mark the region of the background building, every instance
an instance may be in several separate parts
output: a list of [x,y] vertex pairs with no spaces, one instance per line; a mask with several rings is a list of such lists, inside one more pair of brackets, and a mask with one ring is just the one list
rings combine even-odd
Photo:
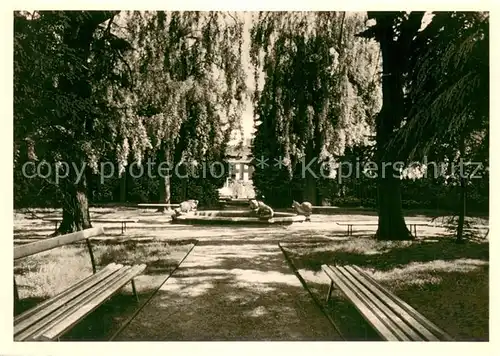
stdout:
[[251,164],[252,159],[251,152],[252,139],[246,139],[235,144],[229,146],[226,156],[229,164],[229,171],[224,186],[219,191],[221,197],[244,198],[253,198],[255,194],[252,181],[253,167]]

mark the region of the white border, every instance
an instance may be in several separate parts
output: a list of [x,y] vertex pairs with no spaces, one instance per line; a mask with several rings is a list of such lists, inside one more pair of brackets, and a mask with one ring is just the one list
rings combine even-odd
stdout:
[[12,198],[12,97],[12,65],[13,11],[17,9],[75,9],[167,10],[229,10],[246,11],[269,10],[332,10],[355,11],[378,10],[482,10],[491,12],[490,76],[491,80],[491,153],[498,152],[498,142],[494,138],[498,128],[498,93],[499,66],[498,45],[499,41],[497,11],[494,1],[434,0],[416,1],[404,3],[400,1],[350,1],[288,0],[280,2],[267,0],[241,1],[221,1],[214,3],[199,0],[153,1],[144,0],[136,2],[94,1],[20,1],[13,4],[2,3],[2,18],[0,22],[2,38],[1,65],[1,84],[2,88],[1,105],[1,161],[6,169],[0,176],[1,201],[0,216],[1,241],[0,256],[1,269],[0,308],[0,355],[59,355],[118,354],[122,355],[161,354],[194,355],[205,354],[252,355],[263,351],[272,354],[282,353],[302,355],[312,354],[331,355],[351,355],[358,352],[369,356],[393,354],[418,355],[429,353],[444,355],[451,354],[479,355],[484,356],[485,352],[492,353],[496,332],[496,319],[499,297],[496,282],[496,238],[499,207],[497,202],[498,188],[492,183],[499,181],[495,154],[490,155],[491,165],[490,196],[490,254],[494,257],[490,261],[490,313],[490,343],[414,343],[410,346],[402,343],[310,342],[182,342],[124,342],[102,343],[98,342],[28,343],[13,343],[12,338],[12,233],[13,229]]

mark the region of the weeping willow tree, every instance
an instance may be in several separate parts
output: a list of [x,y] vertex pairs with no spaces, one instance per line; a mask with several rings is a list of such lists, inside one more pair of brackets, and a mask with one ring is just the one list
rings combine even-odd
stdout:
[[134,49],[126,59],[136,80],[133,94],[125,94],[119,89],[113,99],[118,103],[124,103],[126,109],[122,117],[123,122],[116,134],[121,143],[118,149],[120,156],[120,171],[124,170],[131,156],[139,161],[147,153],[155,156],[158,164],[163,163],[170,173],[159,174],[159,202],[169,203],[171,195],[171,175],[176,171],[174,167],[183,164],[182,175],[198,175],[203,163],[219,162],[224,158],[226,145],[232,131],[240,125],[246,86],[242,63],[243,21],[237,14],[220,12],[125,12],[121,18]]
[[[103,163],[118,162],[119,172],[123,172],[131,160],[141,163],[148,154],[164,155],[166,161],[185,161],[221,160],[231,132],[239,123],[245,89],[244,75],[241,63],[242,20],[229,13],[210,13],[188,12],[179,13],[147,12],[60,11],[54,12],[15,13],[15,62],[14,80],[15,100],[15,161],[18,167],[25,160],[45,161],[51,164],[66,163],[70,166],[65,179],[58,182],[48,179],[60,192],[64,218],[57,232],[64,233],[91,227],[87,194],[87,178],[102,172]],[[168,178],[172,171],[163,174],[163,195],[168,201]],[[189,165],[191,170],[201,170],[198,166]]]
[[[452,163],[457,167],[462,166],[462,171],[450,172],[450,179],[460,187],[460,197],[456,235],[458,243],[463,240],[467,187],[474,183],[472,175],[479,177],[488,165],[489,131],[489,17],[487,13],[479,12],[434,12],[430,21],[415,38],[407,77],[407,117],[405,123],[392,142],[392,147],[414,161],[421,155],[427,156],[433,152],[435,159]],[[469,161],[483,163],[482,167],[463,165]]]
[[[288,12],[284,13],[264,12],[256,16],[251,33],[251,60],[255,70],[254,110],[257,130],[253,148],[255,170],[253,181],[258,190],[272,206],[289,206],[292,198],[307,200],[315,205],[318,201],[317,181],[333,169],[331,164],[336,157],[342,156],[346,147],[369,144],[372,131],[373,119],[379,108],[380,98],[378,68],[379,62],[378,47],[375,42],[357,38],[356,34],[364,28],[365,15],[357,13],[321,12]],[[266,166],[258,163],[260,158],[269,159]]]
[[[17,167],[27,160],[44,163],[52,168],[45,176],[45,180],[56,187],[63,209],[63,219],[57,233],[65,233],[91,227],[87,194],[87,175],[98,170],[98,162],[112,147],[108,134],[117,121],[114,111],[108,104],[103,88],[111,85],[128,86],[128,74],[119,69],[123,56],[130,47],[128,42],[114,34],[110,26],[117,13],[108,11],[36,11],[32,12],[15,12],[14,18],[14,162]],[[63,178],[55,180],[56,171]]]

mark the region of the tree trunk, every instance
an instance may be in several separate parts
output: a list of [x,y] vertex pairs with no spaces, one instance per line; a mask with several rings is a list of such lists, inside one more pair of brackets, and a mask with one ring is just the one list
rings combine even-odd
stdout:
[[303,198],[304,196],[304,201],[310,202],[313,206],[317,205],[317,193],[316,178],[314,177],[310,174],[306,174],[305,179],[305,184]]
[[183,177],[185,178],[181,178],[182,186],[182,201],[184,201],[188,199],[188,179],[190,178]]
[[65,234],[87,229],[92,227],[90,219],[89,207],[87,195],[87,187],[85,174],[78,183],[75,184],[73,180],[66,182],[64,192],[62,221],[55,235],[61,234]]
[[[456,242],[459,243],[463,243],[464,239],[463,235],[465,222],[466,210],[466,199],[467,177],[463,175],[465,175],[465,171],[460,170],[460,206],[459,217],[457,229]],[[465,155],[465,142],[463,134],[460,141],[460,145],[459,149],[460,153],[460,158],[463,159]]]
[[[170,204],[171,198],[171,192],[170,175],[165,173],[163,177],[159,175],[159,203]],[[159,151],[157,156],[159,161],[158,164],[161,164],[161,162],[170,162],[171,157],[170,152],[167,148],[163,147]],[[170,208],[166,209],[163,207],[159,207],[157,212],[163,212],[166,210],[170,210]]]
[[[87,191],[87,170],[78,180],[73,171],[61,185],[63,196],[63,219],[55,234],[64,234],[86,229],[91,227]],[[77,58],[76,64],[81,65],[88,62],[94,33],[99,24],[113,17],[117,12],[102,11],[80,12],[66,12],[67,21],[65,25],[63,39],[64,44],[74,51],[74,54]],[[89,70],[85,67],[73,73],[67,73],[67,77],[63,76],[60,81],[60,90],[72,94],[78,99],[87,100],[91,98],[92,92]],[[80,116],[81,131],[76,131],[71,141],[83,141],[87,135],[92,135],[95,118],[88,114]],[[80,163],[80,168],[85,169],[83,154],[79,146],[67,148],[67,162]],[[73,115],[68,115],[68,121],[74,121]]]
[[402,206],[400,186],[400,178],[388,177],[384,179],[379,179],[378,190],[378,197],[379,209],[378,214],[379,218],[378,223],[378,229],[375,237],[380,240],[406,240],[412,237],[406,226],[402,212]]
[[128,170],[126,169],[122,174],[122,175],[120,178],[120,198],[119,196],[120,203],[126,203],[127,199],[127,174]]
[[457,231],[456,242],[459,243],[463,243],[464,241],[463,234],[465,222],[466,208],[466,188],[467,182],[466,178],[461,177],[460,180],[460,205],[459,218],[458,222]]
[[[170,186],[170,177],[166,174],[165,177],[159,177],[159,202],[165,204],[170,204],[171,195]],[[157,212],[163,212],[166,210],[170,210],[169,208],[165,209],[165,207],[159,207]]]
[[317,205],[318,197],[318,191],[317,187],[319,176],[319,167],[318,160],[319,156],[317,147],[320,147],[321,143],[321,134],[315,126],[315,135],[313,140],[310,140],[306,148],[306,156],[305,167],[310,166],[310,171],[306,169],[302,172],[303,176],[302,176],[305,180],[304,184],[303,201],[306,201],[310,203],[314,206]]
[[[378,193],[379,215],[378,229],[376,235],[377,239],[384,240],[405,240],[413,238],[405,223],[402,209],[399,172],[394,172],[392,164],[398,160],[398,153],[387,149],[392,137],[393,131],[398,128],[402,121],[404,114],[403,74],[406,57],[406,53],[402,53],[403,45],[394,40],[395,35],[394,30],[395,17],[389,13],[376,14],[377,28],[377,39],[380,44],[383,59],[382,92],[383,101],[381,110],[376,120],[376,133],[378,177]],[[383,163],[388,163],[387,167]]]

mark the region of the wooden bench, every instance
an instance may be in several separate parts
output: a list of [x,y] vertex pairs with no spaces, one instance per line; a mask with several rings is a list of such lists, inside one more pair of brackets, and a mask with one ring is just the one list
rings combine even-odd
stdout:
[[[137,301],[138,299],[134,278],[145,270],[146,264],[134,265],[130,266],[112,263],[97,271],[95,261],[90,242],[90,238],[104,233],[103,227],[99,227],[59,236],[15,247],[14,256],[15,260],[26,257],[61,246],[85,240],[89,253],[92,266],[93,274],[79,281],[61,293],[22,313],[14,318],[14,341],[23,341],[59,340],[61,336],[116,293],[129,282],[132,284],[132,290]],[[19,295],[14,277],[14,293],[15,303],[19,304]]]
[[331,281],[326,300],[330,300],[332,291],[335,284],[366,320],[383,339],[389,341],[454,341],[451,337],[402,300],[383,287],[358,266],[340,266],[322,265],[322,269]]
[[[353,229],[351,228],[354,226],[378,226],[378,223],[366,223],[354,222],[340,223],[336,223],[340,226],[347,226],[347,236],[352,236]],[[414,237],[417,237],[417,226],[429,226],[429,223],[416,222],[408,222],[407,224],[409,228],[410,231]]]
[[142,203],[137,205],[140,207],[150,207],[152,208],[157,207],[155,208],[161,207],[165,207],[169,208],[174,207],[178,207],[181,205],[173,203],[175,204],[152,203],[150,204]]
[[[123,235],[126,230],[126,224],[129,223],[135,223],[139,221],[136,219],[92,219],[92,222],[103,223],[121,223],[121,234]],[[55,224],[55,229],[57,232],[58,225],[62,220],[62,218],[43,218],[44,221],[54,222]]]

